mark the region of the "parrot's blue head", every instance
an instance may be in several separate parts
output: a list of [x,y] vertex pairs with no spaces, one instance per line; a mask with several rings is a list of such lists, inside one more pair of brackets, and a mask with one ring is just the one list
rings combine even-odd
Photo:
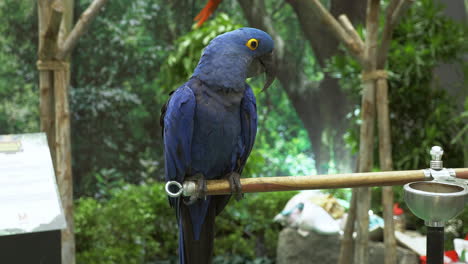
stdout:
[[272,38],[265,32],[261,30],[253,28],[241,28],[236,30],[225,33],[214,38],[204,50],[198,65],[195,70],[193,76],[198,78],[211,86],[223,89],[239,91],[245,89],[245,82],[246,78],[255,76],[263,72],[267,73],[267,81],[264,88],[265,89],[274,81],[274,66],[272,53],[274,48],[274,44]]

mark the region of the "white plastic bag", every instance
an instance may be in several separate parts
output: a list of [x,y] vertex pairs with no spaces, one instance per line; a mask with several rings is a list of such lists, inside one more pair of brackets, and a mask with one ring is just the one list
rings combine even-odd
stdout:
[[281,223],[284,226],[288,226],[293,228],[297,228],[299,235],[307,236],[311,230],[321,234],[332,234],[340,232],[340,220],[335,219],[322,207],[316,204],[326,199],[330,196],[319,191],[303,191],[291,198],[286,205],[283,211],[274,218],[274,221]]

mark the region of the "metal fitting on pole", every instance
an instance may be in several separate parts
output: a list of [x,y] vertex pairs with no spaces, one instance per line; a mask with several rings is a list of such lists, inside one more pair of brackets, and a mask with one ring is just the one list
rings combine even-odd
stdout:
[[433,146],[430,151],[430,156],[431,154],[432,159],[430,162],[430,168],[434,170],[439,170],[443,169],[443,165],[442,156],[444,152],[442,148],[439,146]]

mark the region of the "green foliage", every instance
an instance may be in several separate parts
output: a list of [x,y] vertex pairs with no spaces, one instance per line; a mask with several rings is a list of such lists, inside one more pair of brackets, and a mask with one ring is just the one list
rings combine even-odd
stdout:
[[[160,69],[168,54],[174,48],[173,42],[180,35],[189,30],[193,22],[192,9],[187,9],[186,1],[137,0],[133,1],[117,0],[106,6],[93,22],[89,32],[80,39],[73,55],[71,83],[72,143],[75,183],[75,191],[77,195],[100,196],[103,177],[113,170],[113,180],[140,183],[156,177],[161,179],[164,171],[163,162],[161,132],[159,124],[159,110],[167,99],[166,90],[155,81],[161,77]],[[81,14],[92,1],[87,0],[76,1],[75,14]],[[198,8],[195,4],[191,8]]]
[[259,177],[285,175],[309,175],[315,172],[315,162],[312,157],[312,152],[310,142],[307,133],[298,117],[285,92],[278,85],[274,85],[265,92],[260,92],[262,85],[260,81],[250,82],[257,99],[258,125],[258,130],[255,144],[250,156],[244,172],[244,176]]
[[[177,253],[177,228],[174,211],[169,207],[163,183],[138,186],[125,184],[122,188],[109,190],[110,195],[107,200],[97,200],[90,198],[81,198],[77,200],[75,213],[77,252],[77,263],[97,263],[101,264],[112,263],[153,263],[165,260],[173,261]],[[216,218],[217,224],[215,255],[217,256],[215,263],[236,263],[236,259],[242,263],[272,263],[267,259],[274,259],[276,252],[276,243],[280,227],[272,223],[273,218],[283,207],[295,192],[281,192],[275,193],[246,195],[244,200],[237,202],[233,199],[223,212]]]
[[158,80],[162,87],[174,89],[186,82],[191,76],[201,56],[203,48],[215,37],[226,32],[234,30],[243,26],[234,23],[226,14],[222,13],[204,23],[202,27],[193,30],[182,36],[175,41],[175,45],[176,49],[168,56],[166,63],[162,66],[160,76]]
[[296,192],[278,192],[276,193],[266,193],[250,194],[246,195],[244,201],[236,202],[233,198],[225,209],[216,220],[217,233],[216,234],[216,240],[215,255],[238,255],[246,257],[248,259],[252,259],[256,257],[264,257],[273,258],[276,253],[276,244],[280,227],[274,224],[272,220],[277,213],[281,212],[287,202]]
[[101,264],[110,263],[149,263],[157,259],[167,259],[176,255],[177,243],[177,227],[173,211],[169,208],[168,203],[161,184],[140,186],[126,185],[123,189],[114,191],[111,198],[107,201],[99,202],[91,198],[82,198],[77,201],[75,214],[77,249],[77,263],[97,263]]
[[39,102],[37,84],[37,74],[35,68],[35,56],[37,48],[37,19],[35,5],[35,1],[23,1],[19,2],[11,0],[5,0],[0,2],[0,16],[2,23],[0,23],[0,134],[35,132],[39,130],[39,117],[38,108]]
[[468,149],[466,146],[468,146],[468,98],[466,98],[464,106],[465,111],[461,113],[459,117],[455,118],[456,121],[461,122],[461,124],[465,124],[463,127],[452,140],[451,143],[454,144],[458,144],[462,146],[465,146],[463,149],[464,157],[464,167],[468,167]]

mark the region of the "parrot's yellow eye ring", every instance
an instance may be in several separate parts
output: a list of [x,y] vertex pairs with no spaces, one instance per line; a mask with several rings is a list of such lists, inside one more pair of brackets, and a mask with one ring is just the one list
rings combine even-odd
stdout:
[[251,50],[256,50],[258,46],[259,42],[257,39],[251,38],[253,39],[248,40],[246,44],[245,45]]

